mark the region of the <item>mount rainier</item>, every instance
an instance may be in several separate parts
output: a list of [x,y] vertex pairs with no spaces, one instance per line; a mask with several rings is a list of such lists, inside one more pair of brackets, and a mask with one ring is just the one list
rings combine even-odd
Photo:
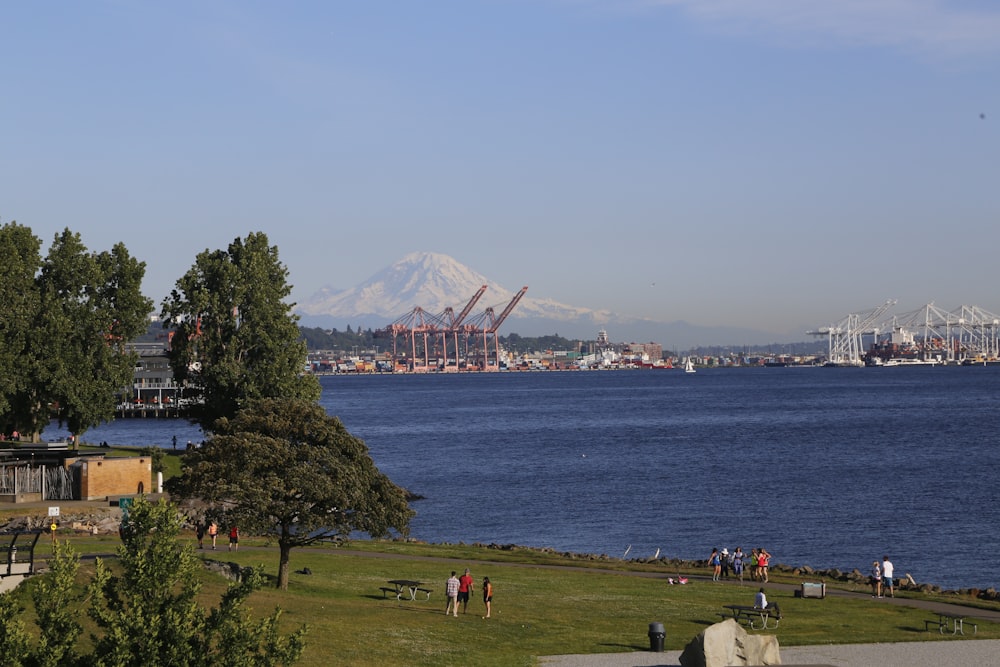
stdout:
[[[409,254],[352,288],[341,290],[323,288],[295,308],[302,326],[344,329],[348,327],[378,329],[405,316],[418,306],[428,313],[439,314],[449,307],[458,313],[482,285],[488,288],[470,314],[471,319],[490,306],[499,315],[516,293],[446,255],[428,252],[415,252]],[[680,321],[667,323],[620,316],[610,311],[576,307],[531,295],[530,288],[501,326],[501,336],[512,332],[524,336],[555,335],[593,341],[600,329],[607,329],[612,340],[623,342],[655,341],[663,344],[722,345],[737,343],[767,342],[774,334],[741,329],[700,327]]]

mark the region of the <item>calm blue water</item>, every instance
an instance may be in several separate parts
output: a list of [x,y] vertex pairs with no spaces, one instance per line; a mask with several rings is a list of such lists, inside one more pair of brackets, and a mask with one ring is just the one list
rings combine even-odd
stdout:
[[[376,464],[399,484],[427,498],[414,503],[413,537],[433,542],[511,543],[621,556],[631,544],[630,557],[662,556],[706,559],[713,547],[767,547],[779,563],[866,570],[872,561],[887,553],[902,573],[950,588],[996,586],[999,582],[988,556],[1000,551],[997,473],[1000,468],[1000,367],[896,368],[865,369],[785,368],[700,370],[692,375],[677,371],[570,372],[348,377],[323,377],[322,405],[368,444]],[[183,421],[120,421],[88,432],[85,440],[168,446],[174,432],[181,444],[203,436]]]

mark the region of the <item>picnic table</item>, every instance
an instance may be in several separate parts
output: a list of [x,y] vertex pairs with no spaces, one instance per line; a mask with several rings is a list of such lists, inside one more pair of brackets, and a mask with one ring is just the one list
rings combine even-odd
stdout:
[[[936,612],[937,619],[925,620],[925,630],[929,631],[932,626],[936,626],[941,634],[945,634],[946,630],[950,630],[952,634],[960,634],[964,636],[964,627],[966,624],[964,615],[942,612]],[[976,623],[969,622],[968,625],[972,626],[973,630],[973,634],[977,634],[978,626]]]
[[387,593],[393,593],[398,601],[402,601],[404,599],[417,600],[417,593],[425,593],[428,601],[430,597],[431,590],[423,587],[423,582],[414,580],[400,579],[395,580],[390,580],[386,583],[392,584],[393,588],[382,587],[381,589],[385,598]]
[[746,622],[751,629],[768,629],[768,623],[769,619],[774,618],[774,630],[778,627],[779,618],[772,615],[772,610],[753,606],[741,605],[722,605],[726,608],[730,610],[730,614],[719,614],[724,617],[732,617],[738,622]]

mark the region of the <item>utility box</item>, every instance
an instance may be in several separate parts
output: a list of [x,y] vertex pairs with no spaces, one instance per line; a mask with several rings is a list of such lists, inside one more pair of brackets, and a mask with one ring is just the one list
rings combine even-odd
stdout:
[[801,583],[800,597],[805,598],[825,598],[826,587],[825,583],[806,583]]

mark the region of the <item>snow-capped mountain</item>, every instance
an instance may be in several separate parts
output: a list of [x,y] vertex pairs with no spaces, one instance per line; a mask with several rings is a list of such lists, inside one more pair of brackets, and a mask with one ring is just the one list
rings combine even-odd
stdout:
[[[382,326],[408,313],[418,306],[430,313],[439,313],[450,307],[458,313],[483,284],[488,288],[473,310],[479,313],[491,305],[498,314],[517,293],[504,287],[446,255],[428,252],[413,252],[353,288],[337,291],[325,287],[299,306],[298,311],[305,318],[326,317],[352,324],[377,327]],[[513,321],[535,318],[567,322],[583,319],[596,323],[614,317],[612,313],[565,305],[549,299],[539,299],[525,294],[509,317]]]
[[[406,316],[418,306],[433,316],[442,313],[449,307],[457,314],[484,284],[488,288],[470,314],[470,320],[490,306],[498,316],[516,293],[446,255],[428,252],[414,252],[376,273],[355,287],[343,290],[324,288],[296,308],[301,324],[308,327],[378,329]],[[590,309],[563,304],[547,298],[533,296],[529,290],[522,298],[502,326],[502,334],[517,333],[523,336],[558,335],[592,341],[600,329],[607,329],[614,341],[656,341],[664,344],[711,345],[752,342],[759,339],[764,343],[773,341],[773,334],[730,328],[705,328],[679,321],[669,323],[620,316],[610,311]]]

